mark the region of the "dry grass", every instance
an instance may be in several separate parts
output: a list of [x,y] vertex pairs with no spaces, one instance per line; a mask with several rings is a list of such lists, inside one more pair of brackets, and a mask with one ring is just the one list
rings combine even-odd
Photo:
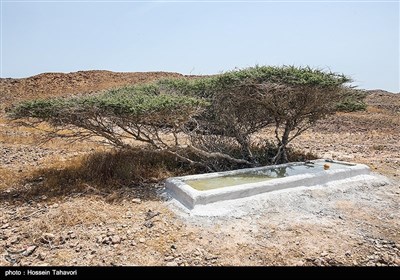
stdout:
[[[39,203],[34,206],[32,205],[19,208],[18,214],[12,218],[18,221],[18,231],[22,233],[22,238],[30,240],[31,244],[39,245],[50,248],[59,246],[61,244],[65,243],[65,239],[69,238],[69,232],[76,232],[82,240],[88,240],[93,238],[87,229],[94,229],[103,225],[121,222],[126,212],[126,205],[112,204],[107,203],[102,200],[94,196],[90,197],[78,197],[66,199],[55,204]],[[44,238],[47,233],[55,237],[48,239]]]
[[386,113],[386,110],[385,110],[381,108],[379,108],[375,106],[368,106],[367,108],[367,112],[371,113],[375,113],[382,114]]
[[15,176],[17,175],[15,171],[8,169],[9,168],[0,167],[0,190],[5,189],[7,189],[17,184],[22,177],[23,176]]
[[63,235],[61,231],[68,231],[75,227],[97,225],[112,220],[118,220],[124,211],[122,206],[120,207],[116,205],[111,205],[95,198],[89,198],[77,198],[65,201],[57,207],[43,208],[47,211],[39,218],[33,218],[29,226],[23,230],[35,240],[39,241],[43,233],[49,233]]
[[[133,150],[118,151],[114,150],[104,151],[98,151],[92,154],[80,156],[71,159],[66,162],[54,162],[51,166],[31,171],[24,176],[23,179],[19,178],[19,188],[14,189],[7,193],[3,194],[3,199],[14,201],[18,198],[23,201],[39,199],[44,196],[49,199],[70,195],[97,194],[104,195],[110,200],[117,200],[123,197],[128,192],[135,192],[135,195],[147,199],[154,199],[156,196],[153,186],[167,177],[187,174],[191,172],[196,172],[190,167],[183,164],[173,157],[165,153],[144,149],[131,149]],[[10,173],[5,172],[7,175],[4,180],[8,184],[14,180]]]

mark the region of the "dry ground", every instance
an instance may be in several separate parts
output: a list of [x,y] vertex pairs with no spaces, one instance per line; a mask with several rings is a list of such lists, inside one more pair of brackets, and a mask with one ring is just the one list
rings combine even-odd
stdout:
[[[114,191],[95,188],[89,184],[69,190],[64,178],[63,189],[48,189],[44,187],[48,174],[62,174],[63,170],[79,165],[85,154],[103,151],[97,145],[86,143],[77,143],[71,145],[59,140],[36,146],[40,133],[31,129],[11,127],[4,118],[0,120],[0,265],[275,265],[400,265],[400,96],[377,93],[368,97],[368,112],[339,114],[321,123],[314,129],[306,133],[294,142],[292,146],[324,156],[367,164],[376,172],[386,176],[392,181],[387,184],[369,186],[361,185],[354,188],[321,189],[272,195],[261,212],[257,211],[238,218],[186,219],[175,214],[156,194],[162,189],[162,184],[155,184],[152,189],[144,188],[139,185]],[[42,172],[51,168],[55,173]]]

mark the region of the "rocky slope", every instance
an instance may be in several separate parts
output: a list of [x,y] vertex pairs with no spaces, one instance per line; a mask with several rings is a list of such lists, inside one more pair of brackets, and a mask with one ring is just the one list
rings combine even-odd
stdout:
[[45,73],[30,77],[21,79],[5,78],[0,78],[0,110],[14,103],[22,100],[47,97],[66,96],[75,94],[96,92],[107,89],[133,84],[148,82],[164,78],[179,77],[184,76],[178,73],[160,72],[138,72],[126,73],[95,70],[93,71],[81,71],[69,73]]

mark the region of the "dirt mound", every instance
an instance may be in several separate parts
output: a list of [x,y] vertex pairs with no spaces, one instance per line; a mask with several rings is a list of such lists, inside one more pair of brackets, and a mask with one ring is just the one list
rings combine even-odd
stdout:
[[18,79],[10,78],[0,78],[0,111],[14,103],[24,100],[39,98],[61,96],[67,96],[82,93],[90,93],[131,84],[143,83],[152,81],[163,78],[182,77],[182,74],[165,72],[132,72],[126,73],[95,70],[93,71],[82,71],[67,73],[45,73],[30,77]]

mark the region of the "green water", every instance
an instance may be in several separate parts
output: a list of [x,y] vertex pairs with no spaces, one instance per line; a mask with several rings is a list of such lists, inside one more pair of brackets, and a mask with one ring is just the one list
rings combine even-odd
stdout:
[[307,164],[292,166],[256,171],[251,171],[247,173],[232,175],[223,176],[206,179],[188,180],[184,182],[197,190],[203,191],[232,186],[259,182],[272,180],[278,178],[280,178],[297,175],[308,173],[315,173],[324,171],[324,164],[328,164],[329,168],[326,170],[331,170],[349,168],[349,165],[337,163],[325,162],[321,162],[313,164]]
[[252,174],[243,174],[239,175],[234,175],[219,177],[212,178],[208,179],[194,180],[188,180],[184,182],[189,185],[195,189],[201,191],[214,189],[244,184],[251,183],[255,183],[268,180],[272,180],[274,178],[270,178],[263,176],[255,176]]

